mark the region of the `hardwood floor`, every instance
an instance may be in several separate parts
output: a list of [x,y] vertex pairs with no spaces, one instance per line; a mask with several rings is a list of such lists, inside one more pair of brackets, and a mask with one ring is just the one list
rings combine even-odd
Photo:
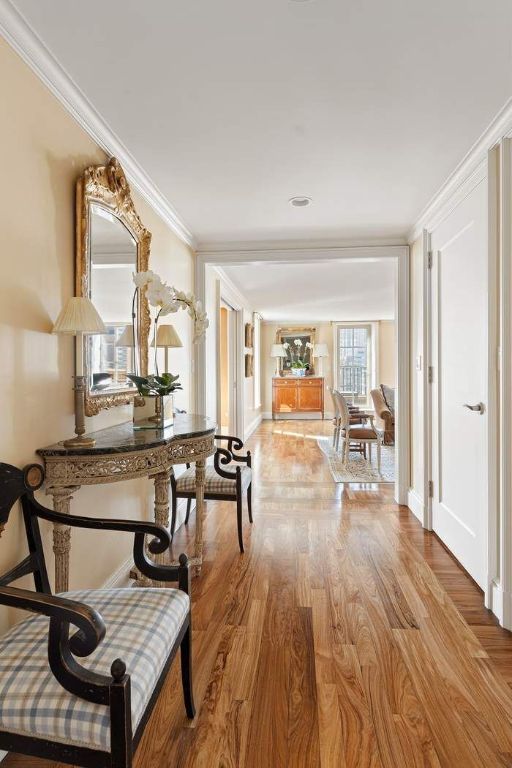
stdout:
[[[250,441],[255,467],[253,527],[245,523],[246,555],[238,554],[235,504],[209,502],[205,524],[206,560],[201,576],[194,580],[193,599],[195,690],[198,717],[191,723],[185,718],[179,679],[179,663],[175,663],[136,754],[134,768],[382,768],[474,768],[512,765],[512,635],[500,629],[484,606],[481,592],[433,535],[424,532],[408,509],[394,504],[391,485],[342,487],[334,485],[325,458],[316,445],[315,435],[330,432],[330,425],[319,421],[265,422]],[[4,765],[43,768],[55,764],[11,755]],[[194,525],[191,519],[190,532],[179,530],[177,550],[187,549]]]

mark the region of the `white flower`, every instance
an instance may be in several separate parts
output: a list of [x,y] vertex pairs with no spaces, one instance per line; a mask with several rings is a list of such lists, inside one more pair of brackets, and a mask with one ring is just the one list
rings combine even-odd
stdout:
[[164,306],[170,303],[174,298],[168,286],[162,283],[159,280],[150,282],[146,292],[147,298],[151,306],[162,308]]
[[288,349],[289,349],[290,345],[288,342],[285,342],[282,344],[283,348]]
[[311,349],[313,349],[313,344],[310,342],[306,342],[306,348]]
[[302,346],[302,342],[301,339],[295,339],[294,341],[294,345],[297,347],[301,347]]
[[152,270],[147,270],[149,271],[133,273],[133,282],[137,288],[142,288],[154,281],[161,282],[159,276],[155,274]]
[[178,302],[173,298],[169,298],[169,300],[164,304],[161,307],[159,314],[160,317],[167,315],[171,313],[175,313],[179,310],[180,306],[179,302]]

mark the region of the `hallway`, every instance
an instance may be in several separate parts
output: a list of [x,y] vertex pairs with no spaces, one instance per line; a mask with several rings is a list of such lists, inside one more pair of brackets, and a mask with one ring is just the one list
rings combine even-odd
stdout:
[[[245,525],[246,555],[238,554],[234,504],[209,503],[205,525],[206,561],[200,578],[195,580],[193,598],[195,693],[199,716],[189,725],[182,708],[178,663],[174,665],[139,747],[134,765],[138,768],[312,768],[417,767],[470,768],[512,765],[512,635],[499,628],[483,606],[480,592],[433,535],[424,533],[411,512],[394,504],[391,485],[345,488],[334,484],[315,437],[333,429],[327,421],[264,421],[248,443],[255,459],[254,526]],[[49,766],[49,762],[11,756],[5,766]],[[177,551],[187,550],[187,531],[177,534]]]

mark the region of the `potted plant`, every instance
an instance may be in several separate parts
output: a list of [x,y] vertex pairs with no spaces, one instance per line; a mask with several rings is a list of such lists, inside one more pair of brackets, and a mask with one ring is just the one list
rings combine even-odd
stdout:
[[[307,349],[312,350],[313,344],[309,342],[304,343],[299,337],[293,341],[294,350],[288,342],[283,343],[283,347],[285,348],[290,360],[291,370],[292,374],[296,376],[304,376],[309,368],[309,364],[304,357]],[[302,349],[304,346],[304,354]]]
[[[129,379],[134,382],[141,397],[134,399],[134,429],[162,428],[173,424],[173,393],[183,387],[178,382],[179,376],[175,376],[169,372],[159,373],[156,344],[158,323],[160,318],[181,309],[186,309],[194,322],[194,344],[202,339],[209,324],[206,312],[203,311],[201,304],[191,293],[186,293],[164,283],[158,275],[150,270],[132,275],[135,287],[132,303],[132,319],[135,372],[127,375]],[[157,310],[154,319],[154,374],[142,377],[139,370],[137,308],[139,304],[138,298],[141,291],[145,292],[149,305]]]
[[128,373],[128,377],[134,382],[141,397],[134,402],[134,429],[161,428],[172,426],[174,413],[174,392],[183,388],[178,381],[179,375],[174,376],[168,372],[161,375],[152,375],[143,377]]

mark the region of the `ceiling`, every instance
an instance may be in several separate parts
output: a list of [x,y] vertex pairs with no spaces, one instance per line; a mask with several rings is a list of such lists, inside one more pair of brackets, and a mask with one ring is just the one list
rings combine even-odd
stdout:
[[[422,209],[512,93],[511,35],[512,5],[509,0],[321,0],[294,3],[290,0],[193,0],[87,0],[87,4],[65,0],[13,0],[16,7],[201,242],[390,237],[404,236]],[[292,208],[287,200],[302,194],[314,199],[309,208]]]
[[223,271],[248,301],[250,306],[257,308],[265,320],[290,321],[304,323],[316,321],[350,321],[394,319],[394,291],[395,271],[392,260],[346,260],[301,264],[286,263],[282,264],[261,263],[222,267]]

